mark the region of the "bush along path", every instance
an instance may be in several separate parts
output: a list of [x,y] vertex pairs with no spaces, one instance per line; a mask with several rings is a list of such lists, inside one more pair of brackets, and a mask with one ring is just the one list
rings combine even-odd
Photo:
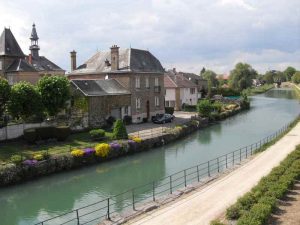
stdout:
[[[271,214],[274,210],[279,202],[278,200],[284,197],[288,190],[292,188],[294,184],[300,177],[300,146],[297,146],[296,150],[288,155],[285,160],[282,161],[279,166],[275,167],[270,174],[260,180],[258,184],[247,193],[243,196],[238,199],[236,203],[228,208],[226,212],[226,216],[228,220],[237,220],[237,225],[255,225],[266,224]],[[211,223],[213,224],[217,222]]]

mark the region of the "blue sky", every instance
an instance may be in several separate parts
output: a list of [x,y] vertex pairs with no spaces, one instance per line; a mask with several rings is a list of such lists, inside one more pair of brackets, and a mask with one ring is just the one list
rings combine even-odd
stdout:
[[131,0],[51,0],[47,1],[37,0],[0,0],[0,27],[10,27],[25,54],[29,53],[29,39],[32,23],[35,22],[40,40],[41,53],[68,71],[70,67],[70,59],[69,52],[73,49],[77,50],[78,64],[82,64],[97,51],[108,50],[111,45],[116,44],[122,48],[132,47],[150,50],[161,62],[164,68],[177,68],[177,70],[199,73],[203,66],[219,73],[227,73],[240,61],[249,63],[257,70],[262,73],[270,69],[277,69],[282,70],[290,65],[300,69],[300,0],[276,0]]

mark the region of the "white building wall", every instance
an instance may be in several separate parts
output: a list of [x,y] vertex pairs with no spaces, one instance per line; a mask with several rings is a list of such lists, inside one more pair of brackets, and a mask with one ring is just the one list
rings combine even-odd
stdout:
[[175,101],[175,89],[168,89],[170,88],[166,89],[165,101]]
[[195,105],[197,104],[198,96],[197,90],[195,87],[195,91],[193,95],[192,93],[191,95],[190,88],[181,88],[180,91],[181,98],[182,102],[183,103],[191,105]]

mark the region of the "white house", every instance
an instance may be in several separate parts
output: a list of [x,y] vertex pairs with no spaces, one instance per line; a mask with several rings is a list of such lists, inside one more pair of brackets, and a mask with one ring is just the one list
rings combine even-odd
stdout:
[[174,107],[175,110],[181,110],[183,104],[192,105],[196,105],[198,100],[198,96],[197,85],[191,81],[181,74],[179,74],[168,71],[164,76],[164,84],[166,92],[165,99],[165,106],[168,107]]

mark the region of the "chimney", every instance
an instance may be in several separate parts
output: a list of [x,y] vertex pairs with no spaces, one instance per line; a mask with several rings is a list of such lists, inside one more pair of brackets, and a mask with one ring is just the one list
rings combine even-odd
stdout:
[[72,71],[76,70],[77,66],[76,65],[76,52],[74,49],[71,53],[70,51],[71,59],[71,71]]
[[113,45],[110,49],[111,49],[111,70],[114,71],[119,69],[119,47],[117,45]]

